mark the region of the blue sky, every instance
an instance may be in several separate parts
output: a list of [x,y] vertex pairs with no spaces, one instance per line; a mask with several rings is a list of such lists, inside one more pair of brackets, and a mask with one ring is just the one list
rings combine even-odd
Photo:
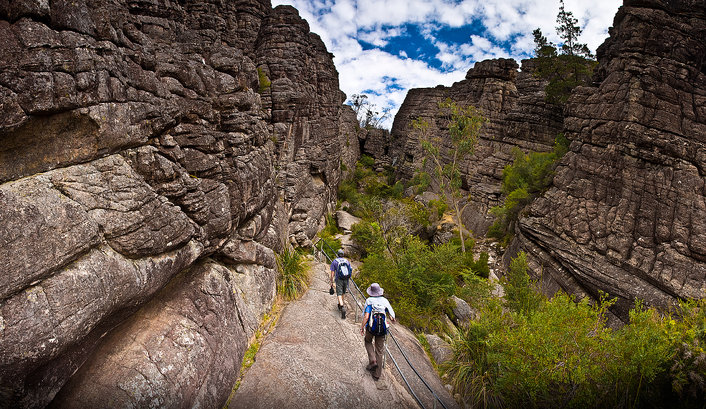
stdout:
[[[350,97],[357,93],[365,93],[378,108],[390,108],[393,118],[410,88],[431,87],[441,84],[448,86],[462,79],[475,62],[491,58],[513,58],[519,60],[532,56],[534,45],[531,32],[538,27],[551,42],[561,43],[555,31],[559,0],[272,0],[273,6],[284,4],[293,5],[308,22],[312,31],[320,35],[330,52],[334,54],[334,62],[339,72],[340,88]],[[578,19],[583,31],[580,41],[586,43],[593,52],[606,39],[615,14],[622,1],[617,0],[565,0],[565,8]],[[383,126],[389,128],[393,122],[391,117]]]

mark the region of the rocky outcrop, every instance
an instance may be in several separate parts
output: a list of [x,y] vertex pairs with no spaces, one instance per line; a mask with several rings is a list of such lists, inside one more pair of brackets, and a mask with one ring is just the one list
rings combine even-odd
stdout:
[[352,108],[342,106],[347,96],[339,89],[337,72],[332,59],[318,35],[309,32],[308,24],[298,16],[296,9],[288,6],[281,6],[263,22],[256,48],[258,68],[272,83],[263,93],[265,105],[269,108],[273,124],[272,138],[276,141],[280,182],[280,187],[286,203],[290,204],[290,218],[291,238],[293,243],[305,246],[311,245],[310,239],[320,230],[323,214],[333,211],[337,195],[336,189],[342,177],[341,166],[352,170],[360,154],[358,138],[355,130],[357,122]]
[[533,75],[533,60],[522,61],[522,70],[518,72],[518,64],[509,58],[478,62],[468,72],[465,80],[456,83],[451,86],[410,90],[395,119],[391,132],[390,156],[401,178],[409,180],[422,165],[423,153],[412,128],[412,121],[417,118],[425,118],[430,124],[432,134],[446,135],[446,125],[437,105],[448,98],[460,105],[472,105],[478,108],[489,121],[482,129],[475,155],[469,158],[462,164],[463,176],[463,188],[469,191],[473,202],[464,214],[464,224],[477,235],[483,235],[493,220],[487,213],[491,207],[501,204],[501,191],[502,169],[513,160],[511,153],[514,146],[526,151],[550,151],[562,126],[562,113],[560,107],[544,102],[544,82]]
[[561,161],[552,188],[532,205],[520,223],[510,256],[520,250],[526,251],[534,271],[541,271],[546,292],[562,290],[594,298],[605,292],[618,300],[613,312],[622,320],[628,320],[628,310],[636,297],[658,307],[667,308],[680,298],[704,297],[706,289],[706,194],[703,188],[706,165],[706,18],[704,1],[627,0],[616,15],[610,37],[598,50],[597,86],[577,88],[568,103],[565,122],[566,135],[572,142],[570,151]]
[[342,162],[352,168],[359,154],[355,117],[338,86],[337,72],[323,44],[291,7],[272,8],[268,0],[208,1],[0,1],[0,281],[0,400],[20,407],[69,406],[221,406],[228,397],[248,341],[275,296],[276,255],[289,239],[303,245],[314,235],[323,215],[333,205]]

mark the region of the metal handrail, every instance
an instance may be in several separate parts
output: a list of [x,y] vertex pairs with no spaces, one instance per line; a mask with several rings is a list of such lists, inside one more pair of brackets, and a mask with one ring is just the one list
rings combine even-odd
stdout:
[[[413,371],[444,409],[448,409],[444,403],[433,390],[413,365],[392,332],[388,332],[410,367]],[[385,348],[387,352],[404,381],[410,391],[422,408],[426,409],[421,401],[412,389],[410,385],[390,351],[386,344]],[[323,242],[329,249],[332,253],[336,253],[325,240],[319,239],[314,244],[314,252],[316,251],[318,243]],[[349,280],[353,283],[353,287],[358,291],[362,299],[366,299],[365,295],[352,278]],[[349,292],[355,301],[357,307],[361,309],[361,313],[364,312],[362,307],[353,293]],[[334,261],[321,249],[319,250],[331,264]],[[357,309],[356,311],[356,323],[357,321]]]
[[419,405],[424,409],[426,409],[426,408],[418,396],[416,395],[411,386],[407,380],[405,376],[400,369],[400,368],[396,361],[392,355],[387,345],[385,345],[385,349],[386,349],[388,355],[389,355],[398,371],[402,377],[409,390]]

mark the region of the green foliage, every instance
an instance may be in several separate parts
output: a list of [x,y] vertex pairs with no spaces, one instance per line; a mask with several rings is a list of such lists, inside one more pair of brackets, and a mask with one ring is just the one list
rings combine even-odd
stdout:
[[362,288],[373,282],[378,282],[383,287],[388,298],[395,301],[394,307],[401,323],[417,330],[429,331],[443,329],[443,314],[447,307],[448,298],[456,292],[456,278],[464,267],[464,259],[458,248],[449,243],[430,247],[415,236],[406,235],[399,244],[399,251],[394,254],[376,252],[368,255],[361,266],[357,281]]
[[364,217],[370,210],[370,205],[379,206],[380,199],[402,199],[404,191],[404,184],[398,181],[396,182],[390,169],[380,173],[375,172],[372,168],[375,162],[373,158],[364,154],[356,165],[356,169],[353,173],[351,178],[342,182],[339,186],[339,200],[348,202],[349,206],[346,210],[357,217]]
[[325,217],[326,223],[324,229],[320,233],[320,237],[332,237],[340,233],[337,223],[332,214],[326,214]]
[[470,202],[462,188],[462,182],[461,165],[466,157],[474,154],[482,126],[488,121],[478,109],[472,106],[461,106],[448,99],[439,104],[439,111],[447,121],[445,127],[448,131],[448,137],[445,141],[440,135],[433,135],[428,121],[420,117],[412,121],[412,128],[417,137],[425,155],[425,161],[430,163],[439,186],[440,193],[454,213],[454,221],[458,226],[458,231],[462,245],[462,252],[466,252],[463,237],[464,228],[461,215],[464,209],[462,201]]
[[542,295],[535,289],[535,283],[530,278],[528,272],[528,266],[525,252],[520,252],[516,258],[512,259],[506,276],[502,280],[505,291],[505,298],[506,306],[512,311],[519,313],[528,315],[536,311],[542,300]]
[[561,134],[556,138],[553,152],[532,152],[526,155],[517,147],[513,147],[514,162],[504,168],[502,190],[506,197],[503,205],[491,208],[490,212],[496,219],[488,232],[488,236],[499,239],[502,244],[507,244],[512,236],[514,223],[518,220],[520,211],[551,184],[556,166],[559,160],[568,150],[568,140]]
[[576,86],[589,84],[593,71],[597,64],[589,50],[586,44],[577,43],[582,30],[578,25],[578,20],[574,18],[572,13],[565,10],[563,0],[560,0],[560,10],[557,16],[557,33],[563,41],[560,48],[561,54],[556,46],[548,41],[539,28],[533,31],[535,46],[535,53],[537,58],[536,75],[549,81],[545,89],[547,102],[562,105],[566,102],[572,91]]
[[448,209],[448,205],[442,200],[438,200],[434,199],[429,202],[429,207],[434,217],[434,221],[440,220]]
[[357,187],[355,182],[351,179],[349,180],[345,180],[340,183],[338,189],[338,197],[339,201],[346,201],[350,204],[357,203],[358,198]]
[[[480,318],[458,332],[451,341],[455,357],[442,369],[451,376],[456,390],[474,407],[582,408],[587,407],[626,408],[700,408],[706,398],[706,354],[703,349],[706,338],[706,300],[683,302],[672,317],[664,315],[638,301],[630,312],[630,323],[619,330],[614,330],[606,326],[606,313],[615,301],[603,296],[599,302],[578,301],[562,292],[549,299],[534,299],[523,291],[532,284],[522,273],[505,284],[507,304],[505,310],[496,298],[485,296],[474,302],[474,308],[481,310]],[[521,256],[513,260],[510,275],[526,271],[526,260]]]
[[560,55],[552,57],[539,57],[536,66],[536,75],[549,81],[545,89],[545,100],[550,103],[560,105],[564,105],[570,96],[574,88],[589,84],[594,70],[598,62],[579,56],[573,55]]
[[486,252],[481,252],[478,259],[471,264],[471,269],[476,275],[486,279],[489,277],[490,271],[489,264],[488,266],[489,254]]
[[375,159],[368,155],[364,154],[360,157],[359,161],[361,165],[367,168],[372,169],[375,163]]
[[278,293],[288,300],[292,300],[301,296],[308,286],[309,280],[309,270],[300,252],[286,248],[277,258],[277,265],[279,273],[279,279],[277,287]]
[[408,186],[414,186],[416,194],[420,194],[428,190],[431,183],[431,176],[426,172],[421,171],[417,171],[412,179],[409,181]]
[[271,87],[271,82],[265,73],[262,69],[258,67],[257,70],[259,82],[259,93],[261,94]]
[[470,269],[462,272],[462,284],[457,287],[456,295],[467,302],[471,307],[477,310],[481,309],[489,302],[493,299],[493,291],[495,287],[495,283],[489,281]]
[[361,248],[363,257],[369,255],[367,254],[382,253],[385,249],[385,242],[383,238],[380,226],[377,222],[361,222],[352,226],[352,238]]

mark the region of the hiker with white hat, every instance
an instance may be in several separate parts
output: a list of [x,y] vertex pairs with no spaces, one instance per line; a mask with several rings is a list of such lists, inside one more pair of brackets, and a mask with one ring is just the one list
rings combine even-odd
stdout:
[[384,291],[378,283],[372,283],[366,291],[370,297],[367,298],[364,310],[364,316],[360,331],[365,338],[365,346],[369,359],[369,363],[365,368],[372,372],[373,379],[378,380],[382,373],[382,361],[384,352],[385,338],[388,331],[388,327],[386,321],[386,314],[389,314],[392,322],[396,321],[394,310],[387,299],[383,295]]

